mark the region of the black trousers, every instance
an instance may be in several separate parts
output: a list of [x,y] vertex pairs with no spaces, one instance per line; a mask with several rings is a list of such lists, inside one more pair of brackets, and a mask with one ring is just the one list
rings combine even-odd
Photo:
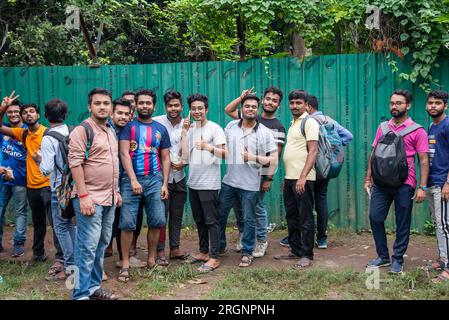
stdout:
[[[187,198],[187,194],[186,177],[178,182],[170,183],[168,185],[169,196],[168,200],[164,201],[165,205],[165,213],[168,226],[169,234],[169,243],[170,249],[176,249],[180,247],[180,241],[184,208]],[[165,249],[165,237],[161,236],[157,251],[161,251]]]
[[[192,214],[197,226],[199,239],[199,248],[201,253],[205,254],[209,254],[210,258],[218,259],[218,252],[220,236],[218,202],[218,190],[196,190],[189,188],[189,198],[192,211]],[[210,242],[210,251],[209,248],[209,240]]]
[[314,232],[313,203],[313,181],[306,181],[304,193],[300,194],[296,193],[296,184],[297,180],[292,180],[286,179],[284,182],[284,201],[286,213],[286,218],[288,226],[288,239],[291,250],[292,253],[300,257],[306,257],[313,260]]
[[[44,257],[45,253],[44,243],[46,234],[47,218],[52,228],[53,228],[53,221],[51,209],[51,191],[50,187],[43,187],[45,188],[33,189],[27,188],[27,193],[29,205],[31,209],[33,226],[34,227],[33,244],[32,248],[33,252],[33,258],[38,260]],[[64,262],[63,253],[55,232],[53,230],[53,241],[56,251],[55,259]]]
[[317,213],[317,240],[327,240],[327,229],[329,216],[327,200],[327,195],[328,189],[329,179],[325,179],[321,180],[314,181],[314,206]]

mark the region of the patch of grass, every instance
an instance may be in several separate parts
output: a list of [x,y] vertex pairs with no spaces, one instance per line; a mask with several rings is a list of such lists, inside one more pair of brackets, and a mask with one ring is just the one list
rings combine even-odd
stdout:
[[3,278],[3,282],[0,286],[0,299],[42,299],[47,298],[36,289],[32,287],[32,283],[36,281],[44,278],[51,263],[41,263],[31,266],[25,263],[21,263],[5,261],[0,261],[0,274]]
[[158,268],[150,270],[144,269],[136,269],[132,270],[130,275],[133,279],[133,280],[138,282],[135,293],[128,298],[133,299],[138,299],[140,300],[149,299],[153,296],[164,294],[168,292],[172,289],[182,284],[188,280],[195,278],[198,274],[191,265],[184,264],[186,265],[180,265],[173,268],[166,269],[164,268]]
[[354,299],[358,300],[385,299],[449,299],[449,283],[444,283],[437,285],[432,284],[424,271],[417,269],[405,273],[401,276],[396,276],[380,273],[379,289],[368,289],[366,284],[368,277],[373,275],[356,272],[350,269],[339,271],[332,271],[317,268],[304,271],[290,269],[283,272],[267,269],[234,270],[227,273],[222,281],[207,295],[205,299],[229,299],[236,300],[259,299],[291,300],[314,299]]

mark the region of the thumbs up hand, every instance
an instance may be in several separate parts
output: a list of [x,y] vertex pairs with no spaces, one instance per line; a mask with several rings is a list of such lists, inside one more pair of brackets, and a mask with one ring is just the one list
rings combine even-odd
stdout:
[[204,139],[202,135],[201,136],[200,140],[196,142],[196,148],[199,150],[208,150],[209,148],[209,146]]

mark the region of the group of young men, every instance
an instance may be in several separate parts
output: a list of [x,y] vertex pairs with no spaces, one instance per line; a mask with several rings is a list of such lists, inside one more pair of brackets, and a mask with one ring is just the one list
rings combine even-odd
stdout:
[[[188,114],[183,118],[183,96],[174,90],[164,93],[165,114],[154,118],[157,97],[153,91],[144,89],[137,92],[126,92],[113,102],[109,90],[95,88],[87,95],[90,117],[74,128],[65,124],[69,105],[60,99],[51,99],[44,107],[50,129],[40,125],[40,108],[33,104],[21,104],[13,94],[4,98],[0,108],[0,128],[3,157],[0,173],[4,173],[2,209],[2,222],[9,199],[14,196],[15,228],[12,257],[23,256],[26,236],[27,203],[31,209],[34,232],[32,261],[37,262],[47,260],[44,244],[47,218],[53,229],[53,242],[56,249],[55,261],[48,272],[47,279],[64,279],[74,265],[78,271],[77,281],[72,299],[118,299],[114,294],[100,287],[104,278],[104,257],[112,255],[113,238],[117,241],[119,281],[129,282],[131,268],[165,266],[169,264],[165,253],[166,225],[169,231],[169,258],[199,264],[198,272],[211,272],[220,266],[220,256],[227,252],[226,227],[230,210],[234,208],[239,234],[236,250],[241,252],[240,267],[249,267],[256,258],[263,257],[267,249],[268,212],[264,200],[264,194],[269,192],[282,156],[285,170],[283,193],[289,236],[281,242],[291,248],[288,255],[276,255],[274,259],[296,259],[295,268],[304,269],[312,266],[314,245],[327,249],[327,190],[329,178],[317,178],[315,167],[318,155],[323,123],[331,123],[342,145],[348,144],[353,138],[349,131],[320,111],[317,98],[302,90],[292,90],[288,97],[292,119],[288,132],[276,116],[284,94],[279,88],[271,87],[265,90],[262,101],[249,88],[227,106],[224,111],[233,119],[224,129],[208,119],[208,97],[201,94],[192,94],[187,98]],[[448,97],[444,91],[434,91],[428,95],[427,110],[434,122],[427,133],[407,116],[411,106],[411,94],[404,90],[396,90],[390,97],[391,121],[378,127],[364,186],[371,196],[370,217],[378,258],[368,263],[372,268],[390,265],[384,224],[391,202],[395,200],[397,232],[391,272],[401,272],[409,235],[413,198],[418,202],[423,201],[427,192],[435,219],[440,258],[432,266],[442,272],[438,279],[447,279],[449,233],[447,211],[449,195],[449,134],[445,113]],[[408,130],[402,137],[408,164],[408,175],[399,188],[385,187],[372,182],[371,162],[378,163],[378,153],[386,143],[387,134]],[[181,250],[181,228],[187,195],[198,231],[199,251],[194,255]],[[60,188],[69,182],[67,176],[73,177],[74,185],[71,196],[76,222],[65,214],[60,199]],[[136,257],[136,245],[143,219],[143,208],[146,212],[148,256],[144,263]],[[420,184],[415,195],[416,179],[414,165],[415,153],[420,157]],[[317,239],[315,243],[314,209],[317,213]],[[221,178],[221,164],[226,161],[226,174]],[[7,125],[2,122],[5,112],[9,121]],[[428,155],[431,160],[429,173]]]

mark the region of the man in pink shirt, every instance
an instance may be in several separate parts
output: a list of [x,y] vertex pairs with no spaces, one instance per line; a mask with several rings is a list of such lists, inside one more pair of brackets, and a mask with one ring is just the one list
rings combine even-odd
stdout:
[[[413,204],[413,199],[418,203],[424,201],[429,168],[428,161],[428,139],[425,130],[414,122],[408,115],[412,100],[412,94],[406,90],[395,90],[390,97],[390,112],[393,119],[383,123],[378,127],[375,139],[372,145],[373,151],[368,162],[364,188],[371,197],[369,217],[378,257],[368,263],[368,267],[378,268],[391,265],[390,273],[401,273],[403,268],[404,256],[408,245]],[[398,187],[391,187],[395,180],[394,173],[400,171],[399,165],[394,162],[400,155],[400,148],[395,152],[393,158],[389,158],[392,164],[382,166],[382,157],[388,159],[387,155],[378,153],[383,149],[385,153],[392,148],[391,141],[397,136],[401,137],[405,154],[407,165],[402,164],[403,170],[407,170]],[[385,222],[390,207],[393,200],[395,204],[396,238],[393,248],[392,260],[390,260],[385,229]],[[416,190],[417,182],[414,161],[417,153],[420,164],[420,184]],[[384,181],[378,176],[385,176]],[[392,136],[391,132],[397,134]],[[373,170],[375,175],[373,180]],[[386,173],[391,170],[391,174]]]

